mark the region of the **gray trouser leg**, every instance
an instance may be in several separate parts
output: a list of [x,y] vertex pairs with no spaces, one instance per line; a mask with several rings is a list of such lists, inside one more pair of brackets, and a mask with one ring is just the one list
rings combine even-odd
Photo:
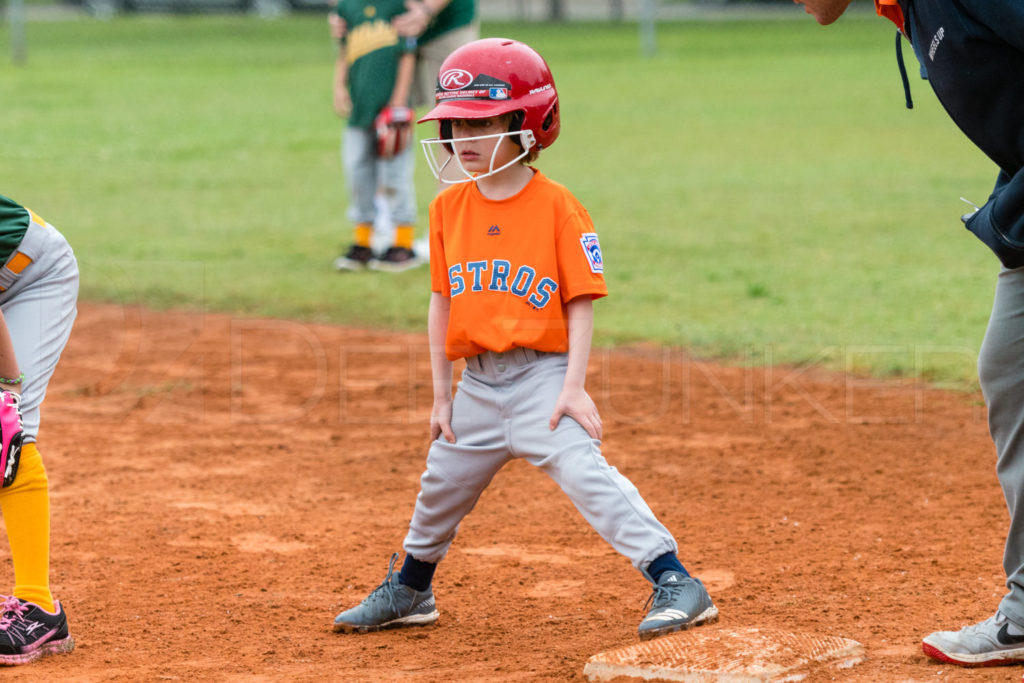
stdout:
[[343,142],[341,152],[342,160],[350,195],[350,204],[347,217],[354,223],[374,224],[375,216],[375,197],[378,185],[373,133],[369,130],[356,127],[346,127],[343,132]]
[[546,472],[565,492],[582,515],[601,536],[640,570],[664,553],[677,551],[676,541],[655,516],[632,483],[603,459],[598,445],[575,420],[563,417],[554,431],[549,429],[549,420],[564,380],[566,364],[565,354],[548,354],[524,366],[510,366],[494,374],[465,371],[454,400],[452,427],[458,443],[450,445],[442,438],[432,443],[410,527],[404,543],[405,552],[422,561],[436,562],[444,557],[464,516],[470,512],[496,472],[512,457],[520,457]]
[[377,211],[376,196],[380,191],[388,205],[392,222],[399,225],[413,225],[416,220],[416,204],[414,180],[414,153],[415,141],[391,159],[380,159],[375,154],[375,133],[371,130],[354,127],[345,127],[341,155],[350,194],[349,219],[354,223],[374,224]]
[[988,409],[989,428],[997,451],[997,473],[1008,507],[1011,523],[1005,547],[1003,563],[1009,592],[1002,600],[1000,610],[1014,622],[1024,626],[1024,268],[1002,271],[998,277],[992,313],[979,356],[979,378]]
[[26,441],[36,441],[41,422],[41,408],[50,378],[54,372],[61,354],[69,338],[77,310],[78,270],[73,251],[63,236],[51,226],[42,226],[33,222],[25,239],[33,242],[42,251],[37,259],[26,267],[11,287],[0,295],[0,306],[10,332],[17,361],[26,378],[21,388],[23,424]]
[[416,220],[416,206],[414,178],[414,161],[413,146],[417,144],[414,140],[410,145],[390,159],[377,159],[378,176],[380,185],[379,189],[384,195],[388,203],[393,222],[397,225],[413,225]]
[[468,370],[459,383],[453,405],[452,427],[457,442],[451,445],[442,436],[433,442],[428,453],[426,469],[421,476],[421,485],[404,545],[405,551],[417,559],[427,562],[439,562],[446,554],[461,521],[473,508],[492,478],[511,457],[507,447],[503,422],[496,414],[494,400],[488,401],[491,387],[468,380]]

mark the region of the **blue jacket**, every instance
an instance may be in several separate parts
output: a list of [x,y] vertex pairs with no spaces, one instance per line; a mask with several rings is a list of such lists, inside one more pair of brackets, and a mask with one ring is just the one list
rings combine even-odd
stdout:
[[982,209],[965,218],[967,228],[992,249],[1006,268],[1024,267],[1024,2],[1020,0],[899,0],[905,19],[904,30],[939,100],[959,128],[999,166],[1000,172],[993,192]]

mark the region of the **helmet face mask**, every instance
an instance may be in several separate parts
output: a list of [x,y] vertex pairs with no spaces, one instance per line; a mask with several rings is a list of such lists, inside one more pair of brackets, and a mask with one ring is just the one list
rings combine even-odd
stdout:
[[[456,138],[442,136],[421,141],[428,165],[435,178],[447,184],[456,184],[473,181],[494,175],[527,158],[537,141],[531,130],[513,130],[507,132]],[[476,173],[466,169],[453,146],[464,142],[497,139],[489,158],[488,171],[481,173]],[[519,154],[496,169],[495,164],[501,143],[505,137],[517,143],[521,150]],[[454,165],[461,174],[453,178],[444,174]]]
[[[440,121],[440,136],[421,141],[429,166],[438,179],[446,183],[459,183],[494,175],[515,163],[532,160],[540,150],[552,145],[561,130],[557,93],[550,70],[543,58],[530,47],[517,41],[500,38],[489,38],[472,42],[457,49],[445,60],[440,69],[435,96],[436,106],[419,121]],[[495,157],[493,153],[487,172],[475,175],[467,170],[459,159],[443,158],[452,152],[451,120],[483,119],[501,116],[514,113],[510,130],[496,136],[510,138],[522,148],[522,153],[512,161],[494,169]],[[461,172],[455,180],[445,177],[445,170],[457,167]],[[462,139],[467,140],[497,137],[489,135]]]

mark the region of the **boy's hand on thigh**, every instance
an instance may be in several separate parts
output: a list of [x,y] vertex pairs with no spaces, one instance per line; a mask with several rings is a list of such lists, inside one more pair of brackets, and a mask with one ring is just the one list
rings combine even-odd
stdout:
[[575,389],[563,388],[556,402],[554,410],[549,423],[550,430],[555,430],[562,416],[567,416],[579,423],[585,430],[591,438],[601,440],[603,432],[603,427],[600,416],[595,404],[584,389]]
[[447,442],[455,444],[456,439],[451,427],[452,405],[451,401],[445,402],[435,400],[430,420],[431,440],[437,440],[442,434]]
[[334,93],[334,109],[336,114],[340,117],[346,117],[351,113],[352,105],[350,95],[347,89],[343,87],[341,88],[337,88]]

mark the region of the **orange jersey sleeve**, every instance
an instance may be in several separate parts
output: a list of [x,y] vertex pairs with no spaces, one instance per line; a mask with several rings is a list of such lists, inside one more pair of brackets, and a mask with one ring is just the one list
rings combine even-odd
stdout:
[[566,303],[579,296],[604,297],[607,293],[603,272],[603,261],[598,238],[587,211],[567,189],[538,172],[521,192],[505,200],[489,200],[481,194],[474,183],[459,184],[441,193],[430,206],[430,257],[432,290],[452,298],[445,352],[451,360],[487,351],[503,352],[518,346],[552,353],[568,351]]
[[876,13],[880,16],[890,19],[900,30],[905,32],[905,20],[902,8],[897,0],[875,0]]

